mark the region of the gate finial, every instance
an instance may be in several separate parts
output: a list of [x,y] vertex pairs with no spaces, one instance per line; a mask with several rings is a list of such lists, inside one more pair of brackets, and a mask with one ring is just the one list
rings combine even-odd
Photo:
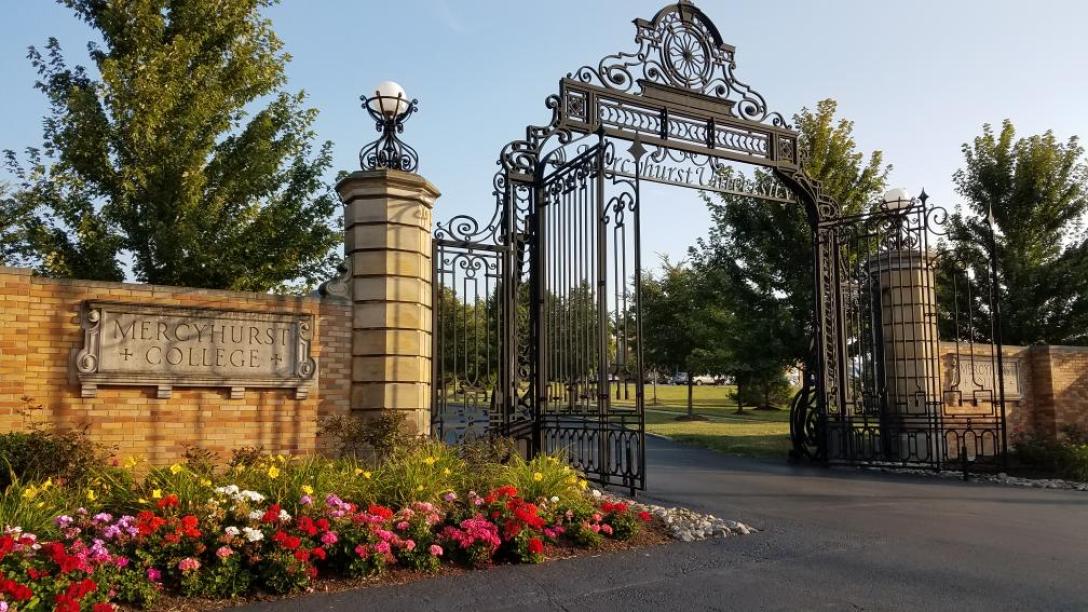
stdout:
[[360,164],[363,170],[392,169],[408,172],[418,171],[418,155],[412,147],[402,141],[398,136],[403,130],[404,122],[418,110],[418,100],[414,99],[409,100],[402,86],[392,81],[384,81],[376,87],[373,96],[362,95],[363,106],[376,122],[376,130],[381,133],[380,138],[360,150]]

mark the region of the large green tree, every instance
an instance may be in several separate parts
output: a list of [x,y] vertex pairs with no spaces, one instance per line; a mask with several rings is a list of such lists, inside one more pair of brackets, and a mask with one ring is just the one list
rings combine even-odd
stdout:
[[657,371],[674,372],[681,370],[687,373],[688,395],[688,415],[693,417],[693,377],[707,373],[718,374],[732,372],[734,368],[733,342],[728,337],[736,330],[727,301],[718,299],[709,292],[698,271],[689,266],[675,265],[665,260],[661,273],[657,276],[646,274],[643,280],[641,308],[643,337],[643,355],[646,366]]
[[965,199],[966,209],[952,216],[950,237],[958,259],[974,271],[969,277],[983,322],[974,325],[977,339],[989,339],[988,319],[991,290],[989,259],[994,250],[988,219],[992,216],[995,230],[998,271],[998,298],[1002,307],[1003,341],[1009,344],[1049,343],[1054,344],[1088,344],[1088,239],[1081,224],[1088,206],[1088,166],[1076,136],[1063,143],[1051,132],[1017,139],[1013,124],[1006,119],[999,132],[984,124],[982,135],[963,147],[965,165],[953,175],[957,192]]
[[40,272],[51,275],[118,280],[130,264],[133,277],[149,283],[260,291],[282,289],[291,284],[311,285],[331,272],[340,235],[331,218],[338,205],[324,179],[331,165],[329,142],[314,148],[312,125],[317,111],[304,107],[304,94],[286,91],[285,66],[289,58],[262,12],[275,0],[143,0],[139,1],[59,0],[98,33],[102,42],[87,45],[97,75],[81,66],[68,66],[58,41],[51,38],[43,50],[31,48],[28,57],[40,75],[37,85],[52,106],[44,122],[43,146],[29,149],[23,161],[7,151],[8,164],[20,183],[15,197],[38,212],[26,232],[37,252]]
[[[810,226],[802,206],[731,194],[703,195],[712,214],[708,236],[691,250],[692,259],[702,278],[713,288],[714,295],[734,313],[736,331],[731,340],[738,365],[738,380],[773,380],[780,376],[783,368],[803,362],[809,355],[813,306],[813,258]],[[804,109],[792,118],[799,133],[805,168],[841,205],[844,214],[857,214],[871,205],[885,189],[890,166],[884,164],[880,150],[865,156],[853,138],[853,122],[836,116],[837,103],[831,99],[819,101],[814,110]],[[759,182],[773,180],[766,172],[757,171],[752,180]]]

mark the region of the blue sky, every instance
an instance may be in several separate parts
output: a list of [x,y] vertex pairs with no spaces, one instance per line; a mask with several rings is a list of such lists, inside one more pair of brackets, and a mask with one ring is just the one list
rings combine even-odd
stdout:
[[[716,22],[725,39],[737,47],[737,76],[763,94],[771,107],[787,116],[828,96],[839,100],[841,114],[855,121],[855,137],[863,150],[881,149],[893,165],[892,184],[917,192],[923,185],[938,203],[957,204],[950,177],[962,162],[961,146],[980,132],[981,124],[1013,119],[1021,136],[1053,129],[1060,138],[1088,134],[1088,47],[1083,43],[1088,3],[1078,0],[919,0],[895,2],[864,0],[699,0],[695,3]],[[358,105],[358,96],[382,79],[398,80],[420,103],[420,113],[409,121],[404,137],[420,151],[421,172],[444,193],[436,208],[438,220],[465,212],[487,219],[493,207],[489,186],[500,147],[523,133],[525,125],[548,119],[543,103],[563,75],[604,55],[633,48],[633,17],[651,17],[661,5],[658,0],[550,0],[546,2],[514,2],[495,0],[287,0],[268,12],[293,59],[288,68],[291,89],[305,89],[320,114],[316,127],[320,139],[334,142],[336,169],[356,169],[358,149],[374,137],[373,127]],[[35,75],[25,58],[26,46],[43,45],[49,35],[59,38],[70,61],[86,63],[85,44],[93,34],[66,9],[48,0],[0,0],[0,81],[3,85],[0,149],[38,145],[45,101],[32,87]],[[678,258],[705,229],[708,215],[693,190],[653,188],[643,192],[644,250]]]

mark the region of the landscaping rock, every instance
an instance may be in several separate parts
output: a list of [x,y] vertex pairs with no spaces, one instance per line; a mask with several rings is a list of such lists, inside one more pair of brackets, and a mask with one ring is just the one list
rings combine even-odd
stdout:
[[627,502],[635,511],[646,511],[657,517],[666,525],[669,535],[674,539],[686,542],[696,541],[719,537],[723,538],[732,535],[748,535],[759,530],[734,520],[723,519],[707,514],[702,514],[686,508],[657,506],[610,495],[594,490],[593,497],[604,497],[611,501]]

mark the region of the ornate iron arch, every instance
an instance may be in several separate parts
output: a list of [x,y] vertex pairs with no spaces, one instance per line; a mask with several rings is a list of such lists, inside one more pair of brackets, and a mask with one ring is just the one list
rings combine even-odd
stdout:
[[[625,140],[666,152],[676,161],[721,160],[744,163],[765,168],[784,184],[804,207],[812,229],[812,243],[816,264],[813,275],[818,311],[813,313],[815,336],[807,405],[823,414],[841,404],[843,342],[834,331],[839,327],[835,242],[829,235],[831,224],[840,217],[840,207],[804,169],[798,133],[779,112],[771,110],[763,95],[736,76],[735,47],[725,42],[715,23],[689,0],[681,0],[661,9],[650,19],[634,19],[636,48],[605,56],[595,65],[584,65],[560,79],[558,91],[544,99],[551,116],[545,124],[526,126],[524,136],[508,143],[500,150],[492,186],[496,204],[492,218],[483,224],[465,215],[437,225],[435,237],[439,244],[466,250],[490,243],[501,258],[502,334],[498,392],[492,401],[501,408],[503,433],[516,433],[518,421],[532,420],[533,404],[532,375],[532,340],[515,315],[524,296],[523,285],[531,283],[535,241],[534,214],[544,196],[539,182],[546,164],[560,165],[565,157],[549,153],[591,133],[604,139]],[[794,440],[807,449],[823,444],[823,440]],[[799,428],[809,437],[817,436],[818,427]]]

